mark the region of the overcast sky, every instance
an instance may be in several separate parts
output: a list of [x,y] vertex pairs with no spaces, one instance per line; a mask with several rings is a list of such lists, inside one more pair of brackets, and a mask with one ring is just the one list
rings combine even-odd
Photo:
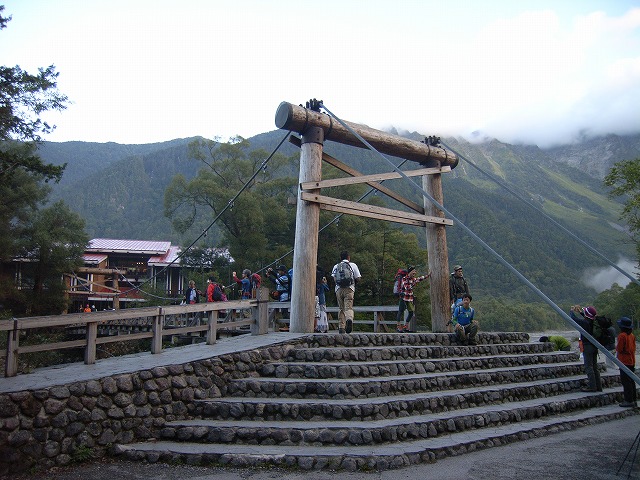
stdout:
[[543,146],[569,142],[582,135],[640,132],[640,0],[544,0],[392,1],[182,0],[0,0],[13,19],[0,34],[0,65],[19,66],[32,73],[53,63],[60,74],[58,88],[74,102],[62,114],[46,117],[58,127],[46,140],[133,143],[149,143],[199,135],[209,138],[239,135],[246,137],[275,129],[274,114],[281,101],[299,104],[316,97],[341,119],[383,129],[390,126],[427,135],[455,135],[470,138],[473,131],[508,142],[525,142]]

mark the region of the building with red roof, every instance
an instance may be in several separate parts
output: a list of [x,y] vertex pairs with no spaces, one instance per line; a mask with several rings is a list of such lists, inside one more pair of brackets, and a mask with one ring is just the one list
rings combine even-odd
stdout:
[[97,238],[90,240],[83,256],[84,266],[73,273],[65,275],[69,294],[72,304],[70,311],[77,311],[85,305],[89,304],[99,310],[122,308],[133,302],[140,302],[148,299],[149,295],[141,292],[141,287],[148,286],[167,298],[177,298],[181,296],[186,282],[182,272],[179,256],[181,248],[166,241],[155,241]]

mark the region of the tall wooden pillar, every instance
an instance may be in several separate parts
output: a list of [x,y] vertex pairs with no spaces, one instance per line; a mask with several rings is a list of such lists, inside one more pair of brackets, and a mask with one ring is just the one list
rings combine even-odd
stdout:
[[119,286],[118,275],[117,273],[113,275],[113,286],[114,290],[116,293],[113,298],[113,309],[115,310],[119,310],[120,308],[119,295]]
[[[426,223],[426,235],[428,255],[428,266],[431,273],[430,288],[432,328],[432,332],[447,332],[446,325],[450,317],[448,254],[445,225]],[[441,174],[423,175],[423,189],[443,206],[443,195]],[[444,214],[428,199],[424,198],[425,215],[444,218]]]
[[[303,133],[301,149],[295,237],[293,265],[293,275],[290,324],[290,331],[300,333],[311,333],[313,329],[313,324],[315,312],[315,293],[320,207],[318,203],[305,201],[301,199],[302,190],[300,185],[304,182],[315,182],[321,180],[322,159],[324,136],[324,130],[319,127],[311,127]],[[319,193],[321,189],[312,189],[308,193]]]

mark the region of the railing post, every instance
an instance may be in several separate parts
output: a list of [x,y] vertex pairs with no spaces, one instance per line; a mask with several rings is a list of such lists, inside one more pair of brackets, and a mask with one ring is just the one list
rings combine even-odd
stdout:
[[153,318],[152,330],[153,334],[151,345],[151,354],[161,353],[162,349],[162,343],[164,318],[165,316],[162,308],[158,306],[158,314],[155,316]]
[[13,330],[7,332],[7,354],[5,366],[5,377],[12,377],[17,375],[18,367],[18,357],[19,339],[18,320],[14,318],[14,326]]
[[261,287],[257,294],[257,305],[252,308],[252,316],[253,322],[251,326],[251,331],[252,335],[262,335],[268,333],[269,319],[268,305],[269,299],[269,289],[265,287]]
[[212,345],[216,343],[217,339],[218,310],[211,310],[208,314],[208,326],[206,338],[206,345]]
[[96,360],[96,351],[97,329],[97,322],[87,322],[86,327],[86,342],[84,360],[84,364],[95,364]]

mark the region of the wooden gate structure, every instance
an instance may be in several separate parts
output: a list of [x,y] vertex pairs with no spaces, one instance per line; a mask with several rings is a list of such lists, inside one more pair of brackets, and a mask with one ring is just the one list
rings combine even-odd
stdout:
[[[428,253],[428,266],[431,273],[431,300],[432,332],[444,332],[450,315],[448,253],[445,227],[453,225],[453,221],[445,218],[443,212],[425,196],[423,207],[401,196],[376,182],[403,176],[396,172],[368,175],[364,175],[323,152],[323,145],[326,140],[362,148],[367,148],[349,129],[354,131],[380,152],[419,163],[424,168],[402,172],[407,176],[421,176],[423,189],[439,204],[443,205],[441,174],[448,172],[458,164],[457,155],[442,148],[373,129],[363,125],[347,122],[348,129],[328,115],[314,109],[282,102],[276,112],[275,121],[277,128],[298,132],[303,140],[292,137],[291,142],[301,147],[293,265],[293,274],[290,331],[304,333],[312,333],[315,307],[315,291],[320,209],[400,223],[425,227]],[[333,198],[321,195],[321,188],[358,183],[366,183],[411,209],[413,213]],[[351,176],[322,181],[321,169],[323,160]]]

